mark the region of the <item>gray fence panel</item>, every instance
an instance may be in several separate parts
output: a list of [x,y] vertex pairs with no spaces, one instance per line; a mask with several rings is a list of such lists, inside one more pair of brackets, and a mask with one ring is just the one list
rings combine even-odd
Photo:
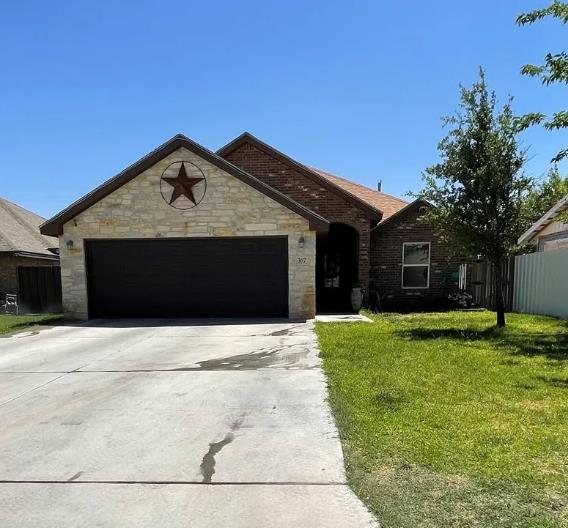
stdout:
[[541,252],[525,255],[517,256],[515,260],[515,271],[513,305],[513,309],[519,312],[541,314],[562,317],[568,317],[568,249],[560,249],[555,251]]
[[[475,304],[491,310],[495,309],[496,302],[495,287],[494,283],[495,277],[495,270],[493,265],[483,260],[478,260],[472,264],[471,280],[472,282],[472,293]],[[513,257],[509,257],[503,260],[502,267],[503,292],[506,311],[511,311],[513,298],[514,270],[515,261]]]

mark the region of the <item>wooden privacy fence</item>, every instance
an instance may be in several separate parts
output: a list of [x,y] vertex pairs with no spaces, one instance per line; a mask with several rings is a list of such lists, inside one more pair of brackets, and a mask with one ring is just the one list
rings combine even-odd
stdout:
[[44,267],[18,267],[18,302],[21,313],[37,313],[60,312],[62,308],[61,277],[59,266],[46,266]]
[[517,256],[515,260],[515,283],[513,305],[515,311],[564,317],[568,317],[568,249],[559,249],[557,250]]
[[[472,294],[475,304],[491,310],[495,310],[495,287],[494,282],[495,270],[495,266],[483,260],[479,260],[472,264],[471,278],[472,290]],[[514,256],[503,260],[502,273],[504,284],[504,293],[505,311],[512,311],[514,275],[514,269],[515,265]]]

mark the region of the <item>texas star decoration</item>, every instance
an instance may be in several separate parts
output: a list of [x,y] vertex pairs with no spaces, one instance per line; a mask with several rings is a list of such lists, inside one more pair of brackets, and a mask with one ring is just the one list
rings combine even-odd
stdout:
[[176,177],[162,177],[165,182],[173,187],[173,191],[169,200],[169,204],[172,205],[176,200],[182,196],[184,196],[195,205],[197,205],[197,201],[194,196],[193,187],[205,179],[202,177],[188,177],[186,171],[184,162],[182,162]]

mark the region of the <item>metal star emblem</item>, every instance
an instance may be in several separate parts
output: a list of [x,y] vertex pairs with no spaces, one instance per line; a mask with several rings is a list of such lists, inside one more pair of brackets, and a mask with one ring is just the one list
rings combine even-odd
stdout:
[[188,177],[186,171],[183,161],[176,177],[163,177],[164,181],[173,187],[173,191],[170,198],[169,203],[171,206],[179,197],[183,196],[187,197],[193,204],[197,204],[193,191],[193,187],[200,182],[205,180],[204,178],[194,177]]

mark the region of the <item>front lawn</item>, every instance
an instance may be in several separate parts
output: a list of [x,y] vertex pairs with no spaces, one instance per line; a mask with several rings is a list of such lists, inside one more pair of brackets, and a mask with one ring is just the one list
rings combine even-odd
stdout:
[[53,323],[59,320],[61,320],[62,316],[58,314],[30,315],[16,315],[0,314],[0,335],[23,329],[23,328],[37,324],[46,324]]
[[451,312],[404,315],[395,314],[373,315],[374,323],[317,323],[316,327],[330,389],[330,401],[340,432],[346,457],[348,479],[354,490],[376,515],[384,528],[449,527],[568,527],[568,325],[565,320],[509,313],[507,329],[499,330],[494,327],[495,314],[488,312]]

